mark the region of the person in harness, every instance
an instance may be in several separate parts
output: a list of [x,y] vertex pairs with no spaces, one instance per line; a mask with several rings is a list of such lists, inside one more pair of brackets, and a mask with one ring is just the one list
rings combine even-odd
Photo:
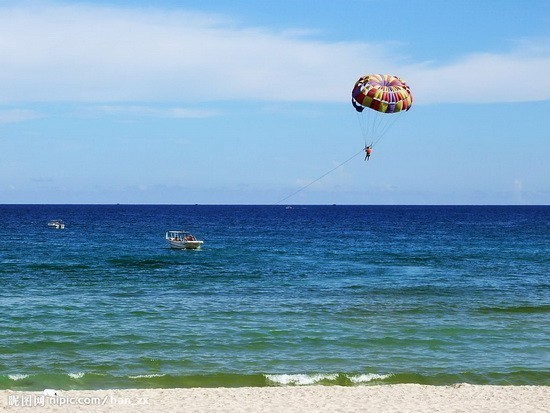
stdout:
[[370,158],[370,156],[372,152],[372,145],[368,145],[370,146],[365,146],[364,150],[365,152],[365,159],[363,160],[368,161]]

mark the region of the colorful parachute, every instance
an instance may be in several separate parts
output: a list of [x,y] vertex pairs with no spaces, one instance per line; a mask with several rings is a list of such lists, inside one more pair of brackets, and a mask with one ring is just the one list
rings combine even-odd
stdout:
[[364,108],[368,108],[385,113],[395,113],[403,110],[408,111],[411,107],[413,98],[409,86],[397,76],[389,75],[372,74],[361,77],[356,83],[352,91],[352,104],[358,112],[362,112]]
[[370,142],[371,146],[377,143],[387,131],[392,124],[396,121],[397,117],[387,115],[408,111],[412,105],[413,99],[409,86],[402,80],[396,76],[385,74],[369,74],[358,79],[353,88],[352,93],[352,105],[356,109],[365,142],[365,146]]

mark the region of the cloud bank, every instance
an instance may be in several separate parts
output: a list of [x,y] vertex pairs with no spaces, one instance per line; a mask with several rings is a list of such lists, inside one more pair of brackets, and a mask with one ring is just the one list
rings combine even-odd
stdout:
[[[207,102],[219,100],[304,101],[346,101],[353,82],[365,71],[394,73],[404,78],[412,85],[416,103],[459,102],[500,102],[550,100],[550,78],[543,75],[550,72],[550,52],[548,39],[531,40],[506,53],[486,53],[461,56],[451,63],[415,62],[394,53],[397,47],[363,42],[331,42],[318,40],[306,31],[294,30],[277,31],[259,27],[244,27],[221,16],[151,8],[119,8],[89,5],[41,4],[31,3],[21,7],[14,5],[0,7],[0,103],[8,104],[34,102],[77,102],[115,104],[119,102]],[[193,116],[182,109],[178,116]]]
[[37,112],[32,110],[18,109],[9,109],[7,110],[0,110],[0,124],[7,123],[15,123],[27,121],[41,118],[43,116]]

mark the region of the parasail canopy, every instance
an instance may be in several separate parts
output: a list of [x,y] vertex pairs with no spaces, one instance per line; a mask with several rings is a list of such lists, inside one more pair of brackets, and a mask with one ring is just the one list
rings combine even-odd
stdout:
[[352,104],[358,112],[362,112],[366,108],[385,113],[395,113],[403,111],[408,111],[412,105],[413,98],[409,86],[402,80],[399,77],[387,74],[369,74],[358,79],[353,88],[352,93]]

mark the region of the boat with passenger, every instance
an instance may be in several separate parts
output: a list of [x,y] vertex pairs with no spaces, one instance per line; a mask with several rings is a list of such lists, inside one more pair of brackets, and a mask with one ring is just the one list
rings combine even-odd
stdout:
[[171,248],[180,249],[198,249],[202,247],[203,241],[199,240],[193,235],[190,232],[182,230],[171,230],[167,231],[165,237],[169,244]]
[[56,219],[48,222],[47,226],[53,229],[63,229],[65,228],[65,224],[62,220]]

